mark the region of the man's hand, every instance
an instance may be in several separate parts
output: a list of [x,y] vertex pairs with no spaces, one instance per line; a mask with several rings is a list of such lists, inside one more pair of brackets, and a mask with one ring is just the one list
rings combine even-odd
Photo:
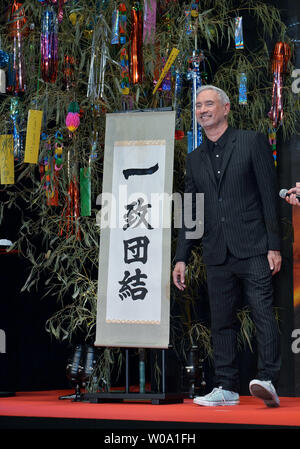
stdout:
[[289,197],[287,194],[286,199],[286,200],[289,204],[294,205],[300,207],[300,203],[296,195],[300,195],[300,182],[297,182],[295,187],[292,188],[288,190]]
[[173,271],[173,281],[175,285],[179,290],[183,291],[185,288],[186,287],[185,282],[185,272],[186,266],[185,262],[177,262]]
[[278,272],[280,271],[281,266],[281,262],[282,260],[280,251],[270,250],[269,249],[267,256],[270,268],[272,271],[272,275],[274,275]]

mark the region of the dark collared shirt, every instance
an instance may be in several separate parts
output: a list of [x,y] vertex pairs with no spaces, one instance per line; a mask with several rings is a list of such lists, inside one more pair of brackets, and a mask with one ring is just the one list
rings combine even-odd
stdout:
[[230,132],[230,128],[229,126],[219,139],[215,142],[211,141],[212,140],[207,139],[209,158],[210,157],[214,173],[215,173],[216,178],[217,182],[218,182],[221,176],[222,164],[224,152],[225,152],[229,134]]

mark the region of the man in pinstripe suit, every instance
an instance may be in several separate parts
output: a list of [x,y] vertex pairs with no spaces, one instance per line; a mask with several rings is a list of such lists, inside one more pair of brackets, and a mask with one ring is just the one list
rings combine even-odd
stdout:
[[[280,367],[279,336],[273,308],[272,276],[280,270],[281,263],[279,230],[277,212],[277,185],[272,153],[264,136],[253,131],[240,130],[228,127],[228,115],[230,111],[230,102],[225,92],[213,86],[203,86],[197,90],[196,117],[206,134],[206,141],[187,156],[185,193],[192,194],[193,215],[195,211],[197,193],[204,193],[204,233],[202,238],[203,250],[203,260],[206,265],[211,319],[211,327],[215,370],[216,386],[213,391],[205,396],[195,398],[194,402],[199,405],[234,405],[239,403],[239,376],[237,364],[237,329],[236,308],[242,294],[250,306],[256,330],[258,353],[258,369],[257,378],[250,382],[249,386],[251,394],[264,400],[265,404],[271,407],[279,406],[279,400],[274,386],[278,378]],[[184,227],[179,231],[173,276],[174,284],[182,291],[185,287],[185,272],[191,250],[197,240],[186,236],[188,228]]]

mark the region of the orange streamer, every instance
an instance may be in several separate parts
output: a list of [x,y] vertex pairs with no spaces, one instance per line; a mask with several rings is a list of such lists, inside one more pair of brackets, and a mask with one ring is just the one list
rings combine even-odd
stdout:
[[143,74],[143,68],[142,45],[142,17],[141,10],[137,6],[133,6],[131,10],[132,27],[131,34],[131,42],[130,65],[130,69],[131,83],[136,84],[142,82]]

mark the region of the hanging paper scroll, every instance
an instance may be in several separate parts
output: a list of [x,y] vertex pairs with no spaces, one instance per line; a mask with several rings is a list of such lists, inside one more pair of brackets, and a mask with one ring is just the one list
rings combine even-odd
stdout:
[[115,114],[108,114],[106,124],[103,190],[96,202],[102,204],[100,238],[97,320],[95,344],[100,346],[149,347],[167,347],[169,342],[170,269],[171,220],[171,202],[172,189],[175,112],[150,112]]

